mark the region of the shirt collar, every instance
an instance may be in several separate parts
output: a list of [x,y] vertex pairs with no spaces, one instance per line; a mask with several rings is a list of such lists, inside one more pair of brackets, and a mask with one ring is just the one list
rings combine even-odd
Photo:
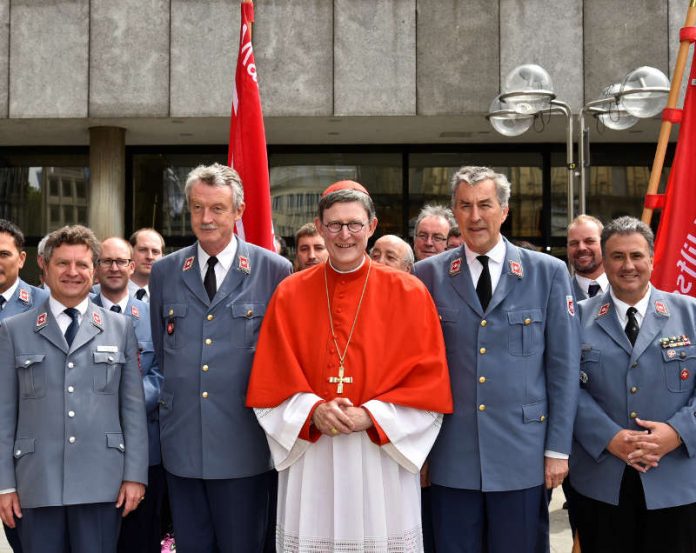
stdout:
[[[57,318],[67,307],[61,303],[57,300],[51,295],[49,299],[49,303],[50,309],[54,317]],[[82,318],[87,310],[89,302],[88,297],[85,297],[82,302],[75,306],[79,313]]]
[[[233,234],[232,238],[228,244],[220,253],[215,256],[218,261],[218,263],[227,273],[232,265],[237,249],[237,239]],[[202,272],[207,270],[207,264],[208,260],[211,256],[203,249],[199,242],[197,245],[197,253],[199,268]]]
[[126,309],[129,299],[129,295],[127,294],[119,301],[115,303],[109,299],[102,293],[100,295],[103,307],[107,310],[110,310],[113,305],[119,305],[122,313],[126,313]]
[[[499,240],[495,246],[487,252],[484,255],[488,256],[490,261],[492,261],[497,264],[503,264],[506,254],[506,245],[501,235]],[[471,250],[468,247],[465,242],[464,249],[468,264],[470,265],[475,261],[478,256],[482,255]]]
[[[618,299],[615,295],[613,289],[610,289],[610,294],[615,306],[619,320],[624,327],[627,320],[626,312],[631,305],[628,304]],[[636,308],[639,321],[642,321],[645,316],[647,310],[652,289],[652,285],[649,283],[645,294],[637,303],[633,305]]]
[[19,278],[17,278],[14,283],[14,284],[9,287],[6,291],[1,294],[5,299],[7,304],[8,303],[16,291],[19,285]]
[[593,282],[598,284],[602,292],[606,292],[609,287],[608,277],[607,279],[606,273],[603,273],[596,278],[592,279],[582,276],[576,273],[575,276],[576,279],[581,288],[586,292],[588,292],[589,287]]

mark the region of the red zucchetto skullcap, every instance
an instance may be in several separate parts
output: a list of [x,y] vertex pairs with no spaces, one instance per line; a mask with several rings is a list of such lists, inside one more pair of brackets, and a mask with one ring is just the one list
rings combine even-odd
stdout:
[[368,197],[369,195],[368,191],[360,184],[354,181],[350,180],[343,180],[334,183],[324,190],[320,197],[324,197],[332,193],[343,190],[352,190],[360,192],[366,194]]

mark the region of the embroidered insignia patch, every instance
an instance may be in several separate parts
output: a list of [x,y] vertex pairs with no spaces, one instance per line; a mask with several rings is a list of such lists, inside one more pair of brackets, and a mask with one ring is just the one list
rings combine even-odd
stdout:
[[25,289],[21,288],[20,287],[18,296],[19,300],[26,304],[29,304],[31,300],[31,295],[29,291]]
[[167,334],[170,335],[170,336],[174,334],[175,328],[175,324],[173,320],[171,320],[167,322],[166,328]]
[[600,308],[597,314],[597,318],[605,315],[609,312],[610,307],[610,303],[604,303]]
[[661,301],[655,301],[655,309],[657,313],[663,315],[668,316],[669,312],[667,306]]
[[36,321],[36,327],[41,327],[46,325],[47,321],[47,314],[48,313],[44,312],[40,314],[39,314]]
[[250,263],[247,257],[239,255],[239,269],[243,272],[247,274],[250,274]]
[[455,259],[451,262],[449,270],[449,274],[450,276],[454,276],[460,273],[461,271],[462,259],[461,257]]
[[131,315],[134,317],[139,319],[140,317],[139,309],[135,306],[132,306],[131,309]]
[[683,369],[680,373],[680,378],[683,382],[684,381],[688,379],[690,374],[688,370],[687,369]]
[[667,351],[667,357],[671,359],[673,359],[676,357],[676,353],[675,350],[671,349]]
[[574,300],[572,295],[571,295],[566,296],[567,312],[568,310],[569,315],[574,316],[575,316],[575,309]]
[[100,314],[95,311],[92,314],[92,320],[94,325],[101,327],[102,325],[102,320]]
[[184,263],[182,269],[184,271],[188,271],[193,265],[195,258],[194,256],[187,258]]
[[519,278],[523,278],[523,268],[521,263],[516,261],[510,260],[509,264],[510,266],[510,271],[511,273]]

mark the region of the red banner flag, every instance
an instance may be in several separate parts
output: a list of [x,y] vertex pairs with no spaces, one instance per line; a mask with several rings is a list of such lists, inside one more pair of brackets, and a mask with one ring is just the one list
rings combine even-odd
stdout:
[[665,196],[665,207],[663,211],[655,243],[654,268],[651,281],[656,287],[668,291],[696,297],[696,56],[692,65],[687,87],[675,155]]
[[241,221],[237,223],[237,233],[247,241],[273,251],[274,247],[269,177],[265,133],[255,61],[251,39],[251,25],[254,20],[253,3],[249,0],[243,0],[241,4],[241,25],[239,50],[236,69],[231,118],[228,155],[228,165],[238,172],[243,183],[246,208]]

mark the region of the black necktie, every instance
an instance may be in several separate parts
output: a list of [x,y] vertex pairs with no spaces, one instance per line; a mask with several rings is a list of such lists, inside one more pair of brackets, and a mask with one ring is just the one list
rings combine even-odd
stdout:
[[115,304],[111,306],[110,311],[112,311],[116,313],[121,313],[122,311],[122,310],[120,306]]
[[142,301],[146,293],[146,291],[144,288],[140,288],[142,289],[137,290],[135,295],[136,299],[140,300]]
[[635,307],[629,307],[626,314],[628,319],[625,329],[625,332],[628,338],[632,345],[634,345],[640,329],[636,316],[637,310]]
[[79,328],[79,324],[78,319],[79,311],[75,308],[67,308],[63,311],[72,319],[70,324],[67,328],[64,335],[67,342],[70,347],[77,333]]
[[588,296],[591,298],[595,296],[600,290],[601,289],[600,285],[596,283],[593,283],[589,285],[588,290]]
[[492,294],[492,286],[490,273],[488,263],[489,259],[488,256],[482,255],[477,257],[477,259],[481,264],[483,268],[476,287],[477,294],[484,311],[485,311],[490,301]]
[[204,279],[204,286],[209,298],[211,302],[216,294],[217,288],[216,277],[214,267],[218,261],[216,257],[212,256],[207,260],[208,267]]
[[6,301],[4,297],[5,296],[0,295],[0,310],[1,312],[4,307],[4,305]]

